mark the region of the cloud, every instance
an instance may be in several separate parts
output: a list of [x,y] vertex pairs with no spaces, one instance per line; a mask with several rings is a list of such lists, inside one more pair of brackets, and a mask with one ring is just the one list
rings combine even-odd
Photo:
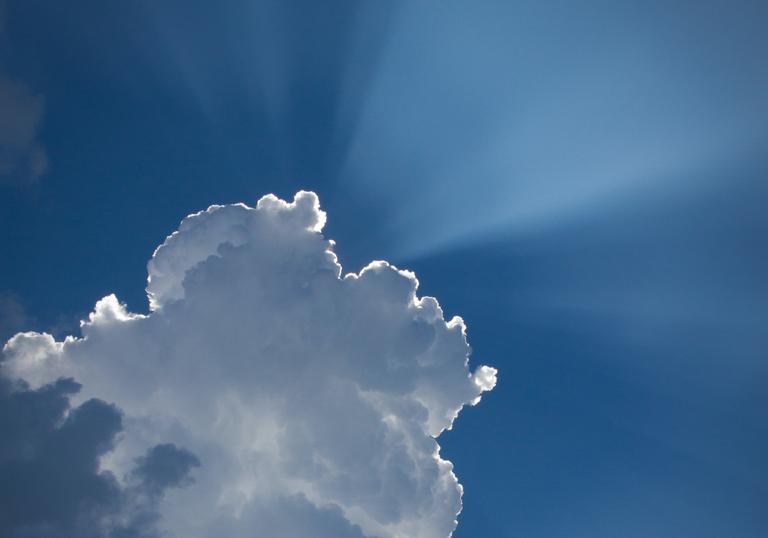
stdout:
[[23,84],[7,77],[0,73],[0,116],[3,120],[0,124],[0,182],[28,183],[36,181],[47,170],[47,156],[44,148],[39,140],[39,128],[44,109],[42,97],[33,93]]
[[154,447],[138,460],[136,468],[123,487],[110,472],[99,470],[99,459],[111,449],[122,426],[122,416],[117,408],[94,398],[71,410],[68,398],[79,391],[81,386],[71,379],[62,379],[32,391],[26,384],[0,378],[0,430],[4,438],[0,450],[0,535],[10,538],[45,537],[158,537],[156,505],[168,488],[181,486],[190,481],[189,472],[197,463],[196,457],[169,444]]
[[[44,99],[32,91],[23,83],[5,74],[0,65],[0,183],[24,184],[37,181],[47,170],[48,162],[46,151],[39,139],[39,129],[44,110]],[[6,10],[4,1],[0,0],[0,39],[4,35],[6,24]]]
[[0,341],[4,342],[6,340],[18,331],[23,329],[29,325],[33,321],[28,314],[24,305],[17,295],[12,292],[6,291],[0,291]]
[[[177,536],[240,535],[325,538],[352,537],[394,537],[446,538],[454,530],[463,492],[449,462],[441,458],[436,437],[451,425],[464,405],[477,403],[482,393],[496,385],[496,369],[482,366],[470,373],[465,325],[458,316],[446,322],[436,298],[417,296],[417,277],[382,261],[372,262],[358,274],[344,273],[333,251],[334,244],[320,233],[326,218],[314,193],[299,192],[291,204],[267,195],[254,208],[243,205],[216,206],[187,217],[155,252],[148,265],[149,315],[130,313],[113,294],[100,300],[81,328],[81,336],[58,341],[44,333],[19,333],[5,345],[3,371],[7,376],[24,378],[36,388],[61,377],[73,377],[84,386],[76,401],[97,397],[116,403],[124,412],[122,440],[101,458],[102,466],[128,482],[139,479],[149,488],[185,485],[183,470],[199,462],[194,484],[171,490],[157,501],[158,527]],[[189,448],[186,465],[165,463],[165,442]]]

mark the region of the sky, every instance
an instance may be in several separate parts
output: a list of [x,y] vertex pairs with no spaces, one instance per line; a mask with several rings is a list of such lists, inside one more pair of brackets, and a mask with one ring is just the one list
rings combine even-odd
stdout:
[[[455,537],[764,537],[768,532],[768,270],[768,36],[764,31],[768,5],[751,1],[609,2],[387,2],[275,0],[56,3],[43,0],[3,0],[0,14],[0,341],[26,330],[49,334],[7,346],[0,372],[1,487],[0,525],[12,536],[49,536],[57,526],[83,537],[83,520],[96,536],[148,536],[168,528],[206,535],[448,536],[458,501],[454,472],[464,491]],[[185,510],[209,504],[214,495],[222,513],[206,514],[205,530],[183,528]],[[266,459],[248,463],[251,483],[230,478],[251,451]],[[328,466],[359,465],[341,477],[306,463],[316,455]],[[429,456],[436,434],[442,460],[453,462],[452,472]],[[54,493],[34,511],[35,483]],[[304,434],[282,438],[271,429],[276,421]],[[216,443],[201,433],[211,422],[220,426]],[[216,412],[200,408],[193,395],[206,394]],[[439,364],[424,362],[425,341]],[[244,439],[247,427],[266,433]]]

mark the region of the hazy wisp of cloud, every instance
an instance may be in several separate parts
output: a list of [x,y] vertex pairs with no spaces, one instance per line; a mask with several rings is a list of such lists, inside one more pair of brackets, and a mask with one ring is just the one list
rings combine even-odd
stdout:
[[[22,82],[8,76],[0,64],[0,184],[5,183],[22,184],[36,181],[46,172],[48,165],[47,153],[39,138],[39,130],[44,110],[44,102],[42,97],[31,90]],[[0,40],[2,39],[6,26],[6,12],[4,0],[0,0]]]

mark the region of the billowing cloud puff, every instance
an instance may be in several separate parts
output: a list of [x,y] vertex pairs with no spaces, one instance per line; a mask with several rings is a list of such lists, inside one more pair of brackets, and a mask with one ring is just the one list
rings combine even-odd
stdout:
[[82,335],[57,342],[48,334],[20,333],[5,344],[3,372],[38,387],[62,377],[73,377],[84,387],[75,402],[97,397],[116,404],[124,412],[122,440],[102,458],[102,468],[115,476],[154,484],[142,474],[153,467],[144,459],[170,444],[188,449],[200,466],[194,469],[194,483],[182,480],[190,466],[165,466],[165,486],[186,485],[157,496],[158,526],[178,537],[240,536],[337,538],[342,537],[399,537],[444,538],[452,534],[461,505],[461,488],[448,461],[441,459],[436,437],[451,425],[464,404],[477,404],[482,392],[494,388],[497,371],[485,365],[470,373],[464,322],[458,316],[446,322],[436,299],[417,296],[417,277],[381,261],[371,263],[358,274],[343,274],[331,242],[320,233],[326,218],[314,193],[300,191],[291,204],[267,195],[253,208],[243,205],[215,206],[186,218],[155,252],[148,266],[149,315],[132,314],[113,295],[100,300],[81,328]]

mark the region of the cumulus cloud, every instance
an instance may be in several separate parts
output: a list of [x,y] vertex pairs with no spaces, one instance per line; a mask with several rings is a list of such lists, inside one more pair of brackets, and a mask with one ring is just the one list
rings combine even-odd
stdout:
[[[84,388],[73,399],[99,398],[115,403],[124,413],[121,441],[101,456],[101,471],[122,478],[123,489],[133,481],[168,492],[154,497],[154,512],[163,515],[153,524],[177,537],[227,536],[445,538],[454,530],[463,492],[450,463],[441,458],[437,437],[451,426],[464,404],[477,404],[482,393],[496,385],[496,370],[484,365],[470,373],[465,324],[458,316],[446,321],[436,298],[416,296],[418,282],[414,274],[377,260],[358,273],[344,273],[333,251],[334,243],[321,234],[326,218],[314,193],[300,191],[291,203],[267,195],[253,208],[242,204],[219,206],[188,216],[154,253],[148,265],[149,315],[130,313],[113,294],[100,300],[81,328],[81,335],[58,341],[46,333],[18,333],[4,346],[3,374],[41,388],[61,377],[74,377]],[[189,450],[186,463],[164,463],[168,442]],[[192,485],[185,478],[192,463],[199,463]]]

